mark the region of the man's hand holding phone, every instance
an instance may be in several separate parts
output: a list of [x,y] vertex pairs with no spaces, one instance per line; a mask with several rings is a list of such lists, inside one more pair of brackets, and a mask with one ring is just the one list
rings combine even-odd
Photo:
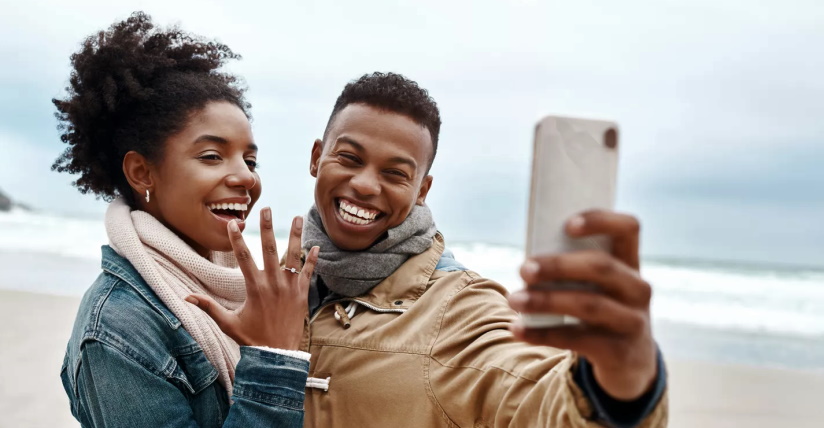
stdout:
[[[611,252],[587,250],[545,255],[537,254],[528,258],[519,271],[527,288],[510,296],[510,305],[521,313],[549,313],[570,315],[579,319],[581,324],[565,324],[544,328],[530,328],[519,322],[510,327],[516,337],[530,343],[572,350],[583,356],[592,364],[595,379],[604,391],[614,398],[628,401],[640,397],[653,385],[657,372],[656,345],[652,336],[650,320],[651,287],[639,274],[639,222],[635,217],[604,210],[592,210],[575,216],[566,223],[564,232],[571,237],[578,238],[596,235],[608,236],[612,240]],[[545,284],[560,280],[581,281],[597,285],[598,290],[546,288]]]

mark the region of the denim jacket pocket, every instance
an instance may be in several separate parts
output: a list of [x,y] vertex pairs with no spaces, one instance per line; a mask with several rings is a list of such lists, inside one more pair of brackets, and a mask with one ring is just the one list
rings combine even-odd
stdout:
[[166,369],[167,375],[171,380],[183,386],[191,394],[196,395],[213,383],[218,377],[218,372],[208,360],[200,346],[196,344],[191,344],[176,349],[174,358],[170,359]]

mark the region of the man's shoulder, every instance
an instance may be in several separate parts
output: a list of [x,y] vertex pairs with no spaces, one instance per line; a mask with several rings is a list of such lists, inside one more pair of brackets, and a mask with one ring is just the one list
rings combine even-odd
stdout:
[[426,294],[430,294],[429,298],[444,302],[444,317],[448,318],[469,312],[478,314],[475,321],[481,323],[488,322],[495,323],[499,321],[501,316],[510,320],[514,312],[509,305],[507,299],[509,292],[503,285],[472,270],[460,263],[451,251],[445,249],[431,277]]
[[449,272],[464,271],[468,270],[464,265],[457,261],[452,251],[447,248],[445,248],[435,268],[436,271]]
[[499,283],[469,269],[449,271],[436,270],[431,277],[426,294],[431,294],[430,298],[444,302],[447,317],[451,313],[464,311],[473,308],[485,313],[494,308],[509,309],[507,298],[508,290]]
[[470,294],[485,293],[501,296],[505,299],[508,294],[508,290],[496,281],[485,277],[461,263],[450,249],[444,248],[442,255],[440,257],[430,278],[430,291],[433,286],[441,289],[446,288],[452,289],[457,293],[456,297],[465,298]]

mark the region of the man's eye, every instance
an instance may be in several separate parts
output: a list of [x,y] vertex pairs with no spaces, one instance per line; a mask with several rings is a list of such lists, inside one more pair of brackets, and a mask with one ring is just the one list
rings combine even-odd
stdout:
[[250,170],[254,171],[255,169],[259,168],[259,164],[256,160],[248,159],[246,160],[245,161],[248,166],[249,166]]
[[408,176],[405,172],[398,170],[388,170],[387,173],[389,174],[398,176],[404,178],[408,178]]
[[353,163],[359,164],[360,163],[360,159],[356,156],[351,154],[345,153],[340,153],[339,156],[348,162]]
[[217,161],[221,160],[220,156],[216,154],[207,154],[199,157],[199,159],[204,160],[215,161]]

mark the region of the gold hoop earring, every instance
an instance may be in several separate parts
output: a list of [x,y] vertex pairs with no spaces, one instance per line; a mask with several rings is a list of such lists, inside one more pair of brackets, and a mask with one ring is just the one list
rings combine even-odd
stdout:
[[148,204],[150,201],[150,193],[149,189],[146,189],[146,195],[145,199]]

